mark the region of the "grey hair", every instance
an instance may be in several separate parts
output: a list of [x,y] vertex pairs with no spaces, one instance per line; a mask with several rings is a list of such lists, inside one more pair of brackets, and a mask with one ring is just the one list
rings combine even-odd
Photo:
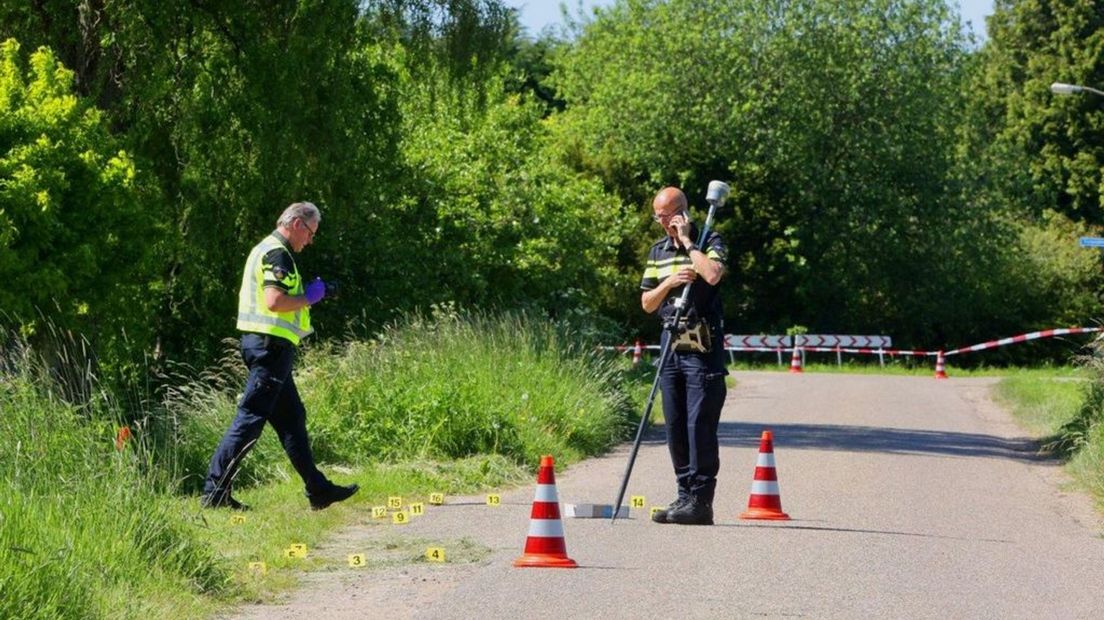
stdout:
[[300,219],[314,223],[319,223],[321,218],[320,212],[317,206],[310,202],[297,202],[288,206],[280,216],[277,222],[277,226],[290,227],[294,219]]

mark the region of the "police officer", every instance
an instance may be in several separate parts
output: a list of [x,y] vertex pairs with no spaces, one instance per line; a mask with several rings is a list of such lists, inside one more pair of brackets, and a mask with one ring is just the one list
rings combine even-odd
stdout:
[[313,203],[297,202],[287,207],[278,219],[277,229],[253,248],[246,262],[239,297],[237,327],[241,332],[241,353],[249,372],[244,393],[238,405],[237,414],[212,457],[205,482],[202,504],[207,507],[227,507],[238,510],[249,509],[231,496],[232,481],[241,460],[259,437],[266,422],[273,426],[292,464],[304,482],[311,508],[317,510],[348,498],[358,490],[357,485],[339,486],[329,481],[315,466],[306,428],[306,413],[291,374],[300,341],[312,333],[309,307],[325,297],[326,284],[320,278],[304,285],[292,255],[312,243],[320,222],[320,212]]
[[[711,231],[702,248],[696,245],[697,227],[690,221],[685,194],[677,188],[667,187],[658,193],[653,202],[654,220],[663,226],[667,235],[651,247],[641,286],[641,305],[648,314],[657,312],[664,322],[663,339],[675,338],[660,378],[667,442],[677,482],[677,497],[669,506],[654,513],[653,520],[659,523],[713,525],[712,505],[719,466],[718,423],[726,392],[722,315],[718,285],[724,273],[727,250],[718,234]],[[676,311],[675,302],[692,281],[689,302],[680,325],[671,325]]]

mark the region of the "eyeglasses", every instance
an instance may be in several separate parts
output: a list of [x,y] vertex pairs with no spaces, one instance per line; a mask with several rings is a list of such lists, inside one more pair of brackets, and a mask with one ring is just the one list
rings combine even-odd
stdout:
[[316,233],[317,227],[315,229],[311,229],[307,223],[305,219],[300,218],[300,222],[302,223],[303,227],[307,229],[310,235],[309,240],[312,241]]
[[653,221],[659,223],[670,219],[675,216],[685,214],[680,210],[674,212],[662,214],[654,214],[652,217]]

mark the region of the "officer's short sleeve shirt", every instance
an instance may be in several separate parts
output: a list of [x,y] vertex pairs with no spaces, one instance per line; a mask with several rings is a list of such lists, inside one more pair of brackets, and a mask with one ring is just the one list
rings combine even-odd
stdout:
[[[667,236],[658,241],[650,248],[647,262],[640,286],[643,291],[654,290],[661,282],[683,268],[692,267],[693,263],[688,253],[679,247]],[[717,287],[699,279],[691,290],[691,304],[700,316],[720,317],[722,313]],[[709,234],[702,250],[710,259],[726,265],[728,260],[728,251],[721,236],[714,231]],[[671,291],[660,308],[660,313],[665,319],[672,309],[667,302],[681,295],[683,287],[679,286]],[[692,236],[697,236],[697,231],[692,228]]]
[[284,243],[285,247],[276,248],[268,252],[262,260],[263,282],[264,287],[275,287],[285,292],[291,291],[298,283],[299,276],[293,259],[289,250],[286,246],[286,241],[276,234]]

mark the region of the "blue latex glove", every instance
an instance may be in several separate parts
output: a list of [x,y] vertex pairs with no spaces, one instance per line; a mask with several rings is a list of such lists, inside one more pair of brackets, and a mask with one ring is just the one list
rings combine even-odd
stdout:
[[308,284],[305,290],[305,296],[308,304],[313,305],[325,297],[325,284],[320,277],[316,277],[313,281]]

